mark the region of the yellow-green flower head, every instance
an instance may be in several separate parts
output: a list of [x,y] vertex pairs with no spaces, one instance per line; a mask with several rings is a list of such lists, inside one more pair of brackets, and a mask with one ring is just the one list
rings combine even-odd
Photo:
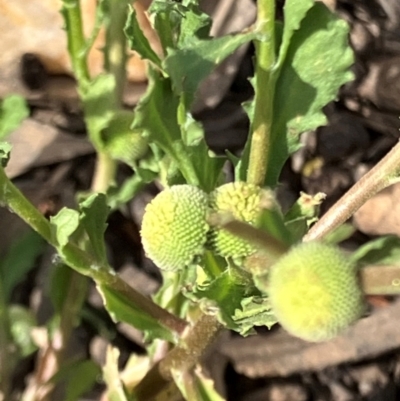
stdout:
[[[244,182],[233,182],[221,186],[214,190],[210,195],[210,206],[213,211],[221,213],[226,213],[230,214],[237,220],[255,225],[261,212],[261,204],[262,190],[260,187]],[[231,234],[225,230],[218,228],[214,228],[210,231],[209,240],[209,246],[218,254],[224,257],[240,258],[248,256],[256,250],[255,246],[248,242]]]
[[190,185],[177,185],[165,189],[156,196],[146,207],[141,230],[141,235],[144,249],[149,258],[160,268],[166,270],[175,270],[183,268],[193,262],[197,256],[202,255],[207,237],[208,225],[206,221],[206,215],[208,207],[208,195],[198,188]]
[[290,333],[305,340],[316,342],[328,340],[338,335],[360,317],[364,310],[363,296],[358,279],[356,267],[336,246],[313,242],[301,244],[293,248],[272,267],[269,279],[269,299],[274,312],[279,323]]

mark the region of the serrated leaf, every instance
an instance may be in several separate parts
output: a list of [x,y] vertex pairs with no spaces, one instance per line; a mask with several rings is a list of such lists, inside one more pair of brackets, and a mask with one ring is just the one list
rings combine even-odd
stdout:
[[187,151],[194,168],[202,189],[207,192],[211,192],[216,186],[226,159],[227,158],[214,156],[209,149],[204,139],[204,133],[203,129],[199,123],[192,118],[184,129],[186,137]]
[[308,11],[314,4],[315,0],[304,0],[300,1],[296,0],[286,0],[283,10],[284,16],[284,22],[281,43],[277,64],[278,69],[284,62],[291,39],[295,31],[299,29],[302,21],[305,17]]
[[3,260],[0,261],[0,269],[2,280],[2,288],[5,300],[8,301],[14,288],[20,281],[24,279],[26,275],[35,265],[34,263],[36,258],[42,253],[45,243],[41,236],[32,230],[31,229],[13,242],[6,255]]
[[[310,6],[309,1],[297,2],[293,1],[286,2],[287,7],[285,21],[289,25],[283,28],[283,34],[278,63],[274,66],[271,79],[275,84],[270,152],[265,184],[274,187],[277,183],[280,172],[284,163],[290,155],[300,147],[300,135],[304,132],[326,124],[326,118],[322,111],[323,107],[335,98],[341,85],[353,79],[353,74],[348,70],[353,62],[353,55],[348,43],[348,24],[332,13],[321,2],[316,2],[303,19],[304,13]],[[240,179],[244,179],[247,173],[251,136],[247,142],[237,174]],[[248,107],[252,119],[252,107]],[[296,29],[300,22],[300,28]]]
[[181,22],[180,29],[179,39],[178,44],[178,48],[182,48],[185,44],[193,40],[193,38],[202,39],[206,39],[210,37],[210,32],[212,21],[210,17],[200,9],[198,0],[183,0],[183,5],[187,7],[185,12],[184,17]]
[[187,183],[194,185],[199,185],[199,181],[194,170],[193,164],[188,155],[188,151],[181,138],[181,129],[178,122],[178,118],[177,114],[179,105],[179,98],[173,94],[170,80],[162,77],[153,70],[150,74],[150,82],[146,94],[143,96],[136,109],[135,117],[132,128],[143,131],[143,136],[156,145],[164,152],[166,153],[170,163],[169,168],[161,168],[160,174],[166,173],[169,185],[171,185],[170,172],[174,173],[176,168],[184,175]]
[[201,300],[200,306],[207,310],[211,308],[216,310],[218,320],[228,328],[236,331],[243,335],[247,335],[253,332],[254,321],[261,325],[270,325],[270,305],[266,302],[258,302],[263,296],[253,284],[250,276],[246,279],[246,273],[240,274],[237,269],[231,266],[214,280],[197,286],[190,296]]
[[272,123],[272,144],[267,171],[266,184],[272,186],[276,185],[282,167],[288,156],[300,147],[300,134],[326,124],[326,117],[322,111],[323,107],[335,98],[341,85],[353,79],[353,74],[348,70],[354,61],[352,51],[348,44],[348,24],[329,11],[323,3],[317,2],[302,21],[300,29],[294,32],[283,64],[276,82],[274,102],[274,119]]
[[122,321],[127,323],[146,333],[149,339],[160,338],[171,342],[175,341],[174,335],[170,331],[149,315],[143,312],[138,306],[133,304],[122,294],[117,292],[106,285],[98,285],[97,287],[103,298],[104,304],[107,310],[114,321]]
[[94,255],[99,262],[103,264],[107,264],[107,260],[104,237],[104,233],[107,226],[106,222],[110,210],[107,204],[107,200],[104,194],[99,193],[92,195],[84,201],[80,203],[79,207],[81,212],[80,217],[80,222],[88,235]]
[[234,318],[235,322],[239,325],[250,328],[256,326],[264,326],[270,328],[278,322],[273,312],[268,299],[266,296],[254,296],[252,297],[248,297],[243,299],[241,303],[241,308],[236,311]]
[[375,264],[380,265],[398,265],[400,262],[400,238],[393,235],[388,235],[372,240],[361,246],[351,255],[352,259],[362,266]]
[[70,237],[77,229],[79,225],[79,215],[78,211],[64,207],[54,216],[52,216],[50,220],[52,228],[52,232],[61,250],[69,241]]
[[171,81],[167,78],[161,77],[157,72],[150,70],[149,80],[149,84],[146,92],[138,104],[135,111],[135,118],[132,125],[132,129],[142,130],[144,136],[158,145],[165,153],[175,154],[175,143],[181,139],[180,129],[177,118],[177,111],[179,104],[179,99],[171,92]]
[[158,32],[165,54],[168,48],[181,48],[186,42],[190,41],[194,38],[202,39],[209,38],[211,23],[210,17],[200,9],[197,0],[185,0],[180,4],[173,1],[154,1],[149,9],[149,13],[154,16],[155,23],[155,27]]
[[180,4],[170,1],[160,1],[154,0],[148,10],[149,14],[153,16],[154,20],[154,27],[158,34],[164,52],[165,54],[168,48],[172,48],[176,46],[176,43],[179,36],[179,31],[184,7]]
[[90,135],[90,139],[96,149],[103,149],[104,145],[101,133],[106,128],[113,117],[116,106],[114,102],[115,79],[113,75],[109,74],[102,74],[95,77],[86,87],[84,92],[80,94],[84,105],[85,121],[88,127],[88,131]]
[[128,39],[129,44],[131,49],[135,51],[144,59],[148,59],[160,68],[161,68],[161,61],[159,57],[152,48],[147,38],[143,33],[141,28],[138,22],[135,9],[130,5],[129,9],[127,21],[125,26],[124,31]]
[[22,96],[18,95],[9,95],[2,100],[0,107],[0,140],[2,140],[9,134],[17,128],[18,128],[22,121],[29,116],[29,110],[25,100]]
[[165,70],[169,75],[172,81],[174,90],[177,95],[183,95],[185,107],[189,109],[194,99],[195,93],[201,81],[207,77],[215,67],[240,46],[254,39],[258,35],[254,32],[249,32],[235,35],[228,35],[223,37],[207,40],[192,40],[188,42],[182,47],[178,49],[169,49],[167,56],[163,61],[163,65]]

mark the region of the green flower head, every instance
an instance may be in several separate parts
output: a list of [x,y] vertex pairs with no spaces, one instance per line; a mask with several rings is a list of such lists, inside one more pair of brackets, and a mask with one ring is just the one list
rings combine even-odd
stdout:
[[[213,211],[221,213],[229,213],[237,220],[252,224],[256,224],[261,212],[262,189],[254,185],[243,182],[233,182],[221,186],[213,191],[210,195],[210,206]],[[210,231],[209,238],[209,244],[210,248],[223,257],[239,258],[248,256],[256,250],[255,246],[244,240],[235,236],[224,230],[219,228],[214,228]]]
[[276,263],[271,269],[269,280],[269,299],[274,312],[279,323],[290,333],[305,340],[315,342],[328,340],[338,335],[360,317],[364,310],[363,296],[358,280],[356,266],[335,246],[314,242],[300,244],[293,248]]
[[177,185],[167,188],[161,192],[147,205],[143,219],[141,231],[141,235],[144,249],[149,258],[160,268],[166,270],[174,270],[181,269],[195,261],[196,257],[202,255],[207,237],[208,225],[206,221],[206,215],[208,207],[208,195],[198,188],[190,185]]

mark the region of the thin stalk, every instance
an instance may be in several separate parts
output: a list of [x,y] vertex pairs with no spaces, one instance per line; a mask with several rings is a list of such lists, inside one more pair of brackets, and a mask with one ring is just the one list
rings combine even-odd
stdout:
[[[83,29],[80,0],[63,0],[63,13],[66,24],[69,55],[70,55],[75,76],[77,80],[79,93],[83,104],[83,110],[87,109],[86,105],[85,96],[87,89],[90,84],[90,76],[87,61],[87,44]],[[102,148],[95,140],[91,140],[97,152],[97,157],[95,170],[92,183],[92,189],[97,192],[106,192],[111,183],[113,182],[116,170],[116,163]],[[118,104],[122,104],[122,92],[125,79],[115,75],[116,89],[114,95],[115,108]],[[125,65],[126,59],[116,56],[113,65],[113,73],[125,75]],[[88,133],[89,138],[97,138],[99,134],[92,125],[88,123],[88,115],[85,111],[85,116]],[[117,47],[114,37],[112,49]],[[117,60],[121,65],[119,69],[116,68]],[[122,33],[121,24],[119,26]],[[118,38],[120,41],[125,39]],[[116,31],[117,27],[112,29]]]
[[[108,265],[99,265],[98,261],[74,244],[70,243],[61,249],[66,264],[81,274],[88,276],[95,280],[97,284],[105,285],[122,294],[133,304],[147,314],[158,321],[163,326],[181,335],[187,324],[184,320],[183,320],[166,311],[146,297],[139,293],[131,287],[117,275],[116,275]],[[52,232],[50,223],[24,196],[7,177],[3,168],[0,167],[0,201],[27,223],[51,245],[58,249],[58,244],[55,238],[51,233]],[[98,266],[94,270],[93,266]]]
[[126,51],[127,43],[125,34],[122,28],[125,24],[127,17],[128,0],[111,0],[109,7],[110,8],[109,21],[107,25],[106,40],[106,44],[104,49],[105,59],[105,66],[107,71],[114,76],[115,80],[114,101],[116,108],[122,108],[124,87],[126,80],[126,69],[127,53]]
[[53,238],[50,225],[48,221],[33,205],[10,180],[5,173],[4,169],[0,166],[0,204],[7,207],[21,218],[50,244],[56,247],[56,244]]
[[393,148],[382,160],[367,173],[334,204],[309,231],[303,238],[303,241],[317,240],[323,238],[324,236],[338,227],[346,221],[369,199],[383,189],[399,181],[400,169],[400,142],[393,147]]
[[247,175],[247,182],[261,186],[264,184],[267,168],[270,150],[272,121],[273,115],[273,102],[275,82],[272,72],[275,61],[275,0],[259,0],[258,5],[257,26],[261,33],[267,39],[254,41],[256,50],[254,117],[252,127],[252,132],[249,165]]
[[[105,62],[105,69],[114,77],[115,85],[112,95],[113,97],[113,107],[117,110],[123,108],[123,95],[126,78],[126,63],[127,59],[126,42],[126,37],[123,30],[126,21],[127,15],[128,0],[111,0],[109,6],[109,19],[106,28],[106,41],[104,50]],[[110,185],[114,180],[116,172],[117,164],[109,155],[109,154],[101,149],[98,149],[97,161],[92,183],[92,190],[95,192],[106,192]]]
[[192,369],[199,360],[206,350],[212,343],[223,328],[223,326],[218,322],[214,316],[203,315],[186,334],[178,345],[169,352],[163,359],[153,366],[143,379],[134,390],[132,395],[135,401],[151,401],[158,395],[169,389],[172,381],[172,370],[183,372]]
[[63,0],[63,9],[62,9],[66,24],[66,28],[68,44],[68,48],[73,68],[80,90],[84,89],[90,80],[87,62],[86,41],[84,36],[81,12],[80,0]]
[[[187,323],[183,320],[177,317],[160,307],[152,301],[135,290],[131,287],[107,266],[99,266],[98,261],[93,259],[86,253],[73,244],[69,244],[63,248],[63,254],[65,258],[65,262],[72,268],[85,276],[89,276],[98,284],[107,286],[124,296],[131,303],[144,313],[159,321],[160,324],[169,329],[180,334],[183,332],[186,327]],[[93,269],[93,266],[97,266],[97,269]]]
[[97,149],[97,156],[96,163],[91,185],[91,189],[93,192],[106,193],[110,185],[114,180],[117,168],[116,162],[110,157],[108,153]]
[[213,213],[208,218],[208,223],[212,226],[219,227],[238,237],[247,241],[252,244],[256,245],[267,252],[273,257],[277,259],[288,251],[288,247],[283,243],[265,231],[258,229],[247,223],[236,220],[228,214],[218,213]]

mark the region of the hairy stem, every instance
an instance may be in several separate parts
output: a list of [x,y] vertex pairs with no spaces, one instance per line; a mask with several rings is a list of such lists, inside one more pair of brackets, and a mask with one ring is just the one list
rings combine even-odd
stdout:
[[[85,118],[89,137],[97,151],[96,167],[92,183],[92,190],[99,192],[106,192],[111,183],[113,182],[116,170],[116,164],[100,145],[98,139],[100,134],[93,125],[88,122],[88,110],[86,97],[87,89],[90,84],[90,76],[87,61],[87,42],[83,32],[83,29],[80,0],[63,0],[63,15],[65,20],[67,31],[68,48],[78,86],[79,92],[85,112]],[[125,41],[121,36],[111,35],[106,35],[112,37],[112,46],[108,46],[113,52],[112,63],[109,63],[112,69],[111,73],[115,74],[114,77],[116,83],[116,87],[114,93],[114,108],[122,104],[122,93],[124,82],[126,57],[121,55],[114,49],[118,49],[117,41],[122,40],[121,49],[120,53],[125,51]],[[110,31],[115,32],[118,28],[111,26]],[[121,25],[117,25],[122,34]],[[120,6],[116,8],[120,11]],[[117,12],[118,17],[121,18],[119,14]]]
[[303,238],[303,241],[319,240],[349,219],[366,201],[383,189],[400,180],[400,143],[398,143],[382,160],[367,173],[344,195],[332,206],[329,210],[309,231]]
[[63,0],[63,6],[62,11],[65,20],[68,44],[68,50],[70,55],[74,73],[78,82],[81,91],[88,83],[90,78],[87,63],[86,43],[83,31],[80,0]]
[[275,25],[275,0],[258,0],[258,7],[257,26],[266,39],[262,40],[255,40],[256,56],[257,61],[255,75],[255,101],[249,164],[247,175],[247,182],[257,185],[262,186],[264,182],[267,171],[267,167],[270,149],[272,120],[273,116],[273,105],[274,89],[275,83],[272,75],[272,71],[275,61],[275,37],[274,33]]
[[107,26],[106,39],[106,43],[104,51],[105,55],[105,65],[108,72],[113,75],[115,79],[114,100],[115,107],[122,108],[124,87],[126,79],[126,72],[127,50],[126,52],[127,43],[125,34],[122,28],[125,24],[127,18],[128,0],[110,0],[110,11],[109,20]]
[[109,156],[109,154],[103,151],[97,151],[97,156],[96,163],[91,185],[91,190],[94,192],[106,193],[106,192],[110,185],[114,180],[115,175],[117,166],[115,161]]
[[209,346],[214,340],[223,327],[213,316],[203,315],[187,333],[182,338],[179,344],[168,353],[162,360],[152,367],[152,368],[134,390],[133,398],[137,401],[150,401],[170,386],[172,379],[172,369],[182,372],[189,370],[194,367]]

